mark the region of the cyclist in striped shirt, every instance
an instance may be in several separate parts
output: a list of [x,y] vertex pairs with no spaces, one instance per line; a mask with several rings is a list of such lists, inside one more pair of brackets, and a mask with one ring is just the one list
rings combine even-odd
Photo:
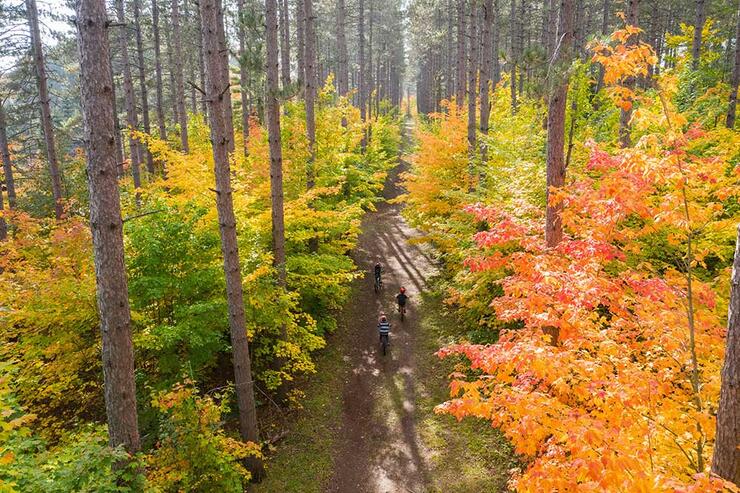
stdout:
[[378,324],[378,329],[381,342],[384,337],[388,338],[391,327],[391,325],[387,318],[386,313],[381,311]]

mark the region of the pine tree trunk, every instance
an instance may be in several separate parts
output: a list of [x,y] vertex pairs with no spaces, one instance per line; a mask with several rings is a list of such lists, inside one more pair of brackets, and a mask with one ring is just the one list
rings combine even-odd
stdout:
[[217,11],[219,18],[217,23],[220,54],[222,58],[221,69],[221,85],[224,96],[223,102],[224,114],[224,123],[226,131],[229,135],[228,143],[229,153],[233,154],[235,150],[233,116],[233,111],[231,93],[230,89],[231,85],[229,65],[230,50],[226,40],[225,31],[224,13],[220,3],[223,0],[219,0],[219,7]]
[[[205,63],[203,54],[201,34],[202,28],[202,22],[200,10],[199,8],[197,12],[197,17],[196,21],[198,25],[198,36],[199,40],[198,59],[198,63],[199,81],[200,87],[205,87],[206,83],[205,67]],[[207,120],[207,102],[205,98],[201,98],[201,111]]]
[[[372,121],[374,98],[374,92],[375,86],[374,82],[373,59],[373,29],[374,17],[373,0],[368,0],[368,35],[367,58],[367,69],[366,73],[367,79],[366,83],[368,103],[367,120]],[[370,140],[372,133],[372,126],[368,124],[367,135],[367,139]]]
[[180,132],[182,151],[188,153],[189,149],[188,129],[187,114],[185,106],[184,78],[182,58],[183,54],[181,38],[180,18],[179,9],[179,0],[172,0],[171,4],[172,42],[173,51],[172,56],[174,63],[174,81],[175,85],[173,90],[175,101],[177,118],[180,126]]
[[468,10],[469,45],[467,66],[468,68],[468,89],[467,93],[468,103],[468,123],[467,128],[468,150],[468,190],[471,192],[475,190],[475,163],[477,151],[476,150],[476,121],[478,65],[477,60],[477,53],[479,44],[477,40],[477,28],[476,15],[478,11],[475,0],[471,0]]
[[238,18],[239,54],[240,78],[240,94],[242,111],[241,118],[243,146],[244,157],[248,155],[249,124],[248,95],[248,78],[246,58],[246,27],[244,23],[245,4],[244,0],[237,0]]
[[[621,108],[620,112],[619,141],[622,148],[631,147],[631,129],[632,107],[628,109]],[[627,25],[638,26],[638,20],[639,0],[628,0],[628,9],[626,19]],[[631,77],[625,84],[626,88],[633,89],[635,85],[635,80]],[[628,43],[634,43],[637,36],[632,36],[632,40],[628,41]]]
[[518,105],[517,98],[517,67],[518,63],[517,59],[518,55],[518,49],[517,45],[518,35],[517,29],[519,24],[517,20],[516,0],[512,0],[511,4],[510,27],[510,56],[511,60],[510,65],[510,82],[511,106],[512,114],[516,113]]
[[[223,28],[220,0],[199,0],[199,7],[202,23],[201,31],[206,69],[205,99],[208,103],[216,190],[216,201],[222,250],[228,309],[231,342],[233,353],[233,364],[239,421],[240,435],[243,440],[259,444],[259,436],[250,356],[248,344],[236,225],[231,184],[229,156],[233,134],[229,129],[227,109],[231,104],[228,91],[224,91],[224,65],[222,33]],[[250,457],[249,468],[254,476],[261,477],[263,472],[261,460]]]
[[118,172],[120,178],[123,174],[123,164],[125,159],[122,139],[122,135],[117,106],[117,98],[115,80],[112,65],[112,57],[109,64],[111,70],[109,77],[111,86],[113,107],[114,127],[115,130],[114,135],[116,160],[118,164]]
[[156,90],[156,111],[159,137],[162,141],[167,139],[166,126],[163,105],[163,89],[160,34],[159,25],[159,11],[158,0],[152,0],[152,22],[155,68]]
[[[359,0],[359,15],[358,19],[359,41],[359,79],[358,83],[359,101],[360,112],[362,123],[366,122],[367,118],[366,80],[365,38],[365,33],[364,18],[365,14],[364,9],[364,0]],[[366,132],[363,128],[363,137],[361,143],[362,152],[364,153],[366,149],[367,139]]]
[[692,48],[692,70],[698,70],[699,66],[701,52],[702,36],[703,27],[705,22],[705,0],[696,0],[696,7]]
[[25,0],[30,32],[32,52],[38,89],[42,128],[45,142],[47,162],[50,175],[54,202],[55,218],[61,219],[64,213],[63,202],[62,179],[55,146],[55,139],[51,112],[45,63],[40,32],[36,0]]
[[122,445],[131,455],[140,449],[134,371],[134,357],[131,333],[131,321],[124,258],[123,231],[113,136],[114,128],[110,59],[106,28],[107,22],[104,0],[80,0],[77,4],[77,35],[80,59],[80,86],[87,165],[91,226],[97,290],[97,301],[101,326],[103,371],[106,408],[111,447]]
[[289,19],[288,4],[287,0],[278,0],[279,18],[280,49],[281,61],[281,81],[284,89],[290,86],[290,42]]
[[277,271],[279,286],[284,287],[286,283],[285,257],[285,244],[283,180],[283,170],[280,127],[280,101],[278,45],[278,25],[276,0],[266,0],[266,41],[267,115],[268,135],[270,154],[270,166],[273,264]]
[[306,129],[308,144],[309,155],[306,172],[307,176],[307,190],[313,188],[315,184],[315,141],[316,137],[315,108],[315,102],[317,86],[316,59],[316,53],[315,44],[316,38],[314,26],[315,20],[313,9],[313,0],[303,0],[304,10],[306,44],[305,49],[305,66],[306,70],[305,87],[305,99]]
[[736,21],[735,44],[735,51],[734,62],[730,84],[731,92],[730,92],[726,123],[727,128],[733,129],[735,125],[737,101],[738,87],[740,83],[740,1],[739,1]]
[[738,237],[736,245],[731,280],[731,290],[728,314],[728,322],[725,357],[721,375],[721,386],[716,423],[716,435],[711,470],[715,474],[736,484],[740,484],[740,451],[737,446],[740,442],[740,227],[738,227]]
[[337,36],[338,62],[338,72],[337,76],[338,92],[340,96],[346,96],[349,90],[348,79],[348,54],[346,38],[346,11],[345,0],[337,0]]
[[499,47],[500,19],[499,0],[494,0],[493,5],[493,10],[492,43],[492,63],[493,61],[492,70],[492,83],[494,86],[501,80],[501,69],[499,59]]
[[573,42],[573,6],[574,0],[561,0],[560,9],[559,27],[558,31],[562,37],[557,57],[559,80],[557,81],[549,100],[548,112],[547,141],[547,199],[545,236],[548,247],[555,247],[562,239],[563,235],[561,215],[562,209],[562,203],[556,204],[550,204],[550,193],[552,188],[560,188],[564,186],[566,171],[564,157],[565,122],[566,102],[568,90],[568,80],[564,70],[570,62]]
[[[486,0],[482,7],[483,11],[482,20],[481,54],[480,89],[480,130],[483,135],[487,135],[489,128],[489,120],[491,107],[489,97],[491,78],[492,55],[491,50],[492,45],[491,34],[491,30],[494,13],[494,4],[493,0]],[[487,147],[485,143],[480,144],[481,151],[481,155],[483,166],[487,161]]]
[[[610,0],[604,0],[602,10],[602,19],[601,34],[604,36],[608,34],[609,23],[610,5]],[[605,69],[603,65],[599,65],[599,73],[596,86],[594,93],[600,92],[604,85],[604,75]]]
[[[142,115],[143,131],[147,134],[151,134],[149,114],[148,94],[146,80],[146,72],[143,42],[140,20],[140,8],[139,4],[140,0],[133,0],[134,22],[135,22],[137,54],[142,110]],[[153,158],[148,149],[143,152],[145,152],[147,169],[149,174],[153,176],[155,172]]]
[[458,108],[462,108],[466,90],[466,41],[465,10],[466,0],[457,0],[457,61],[456,65],[457,69],[456,86],[456,103]]
[[123,74],[124,98],[126,114],[126,119],[129,135],[129,142],[130,162],[134,185],[136,189],[141,188],[140,168],[141,156],[139,144],[138,140],[130,133],[138,128],[138,119],[134,89],[128,50],[128,26],[126,23],[123,0],[116,0],[115,3],[117,15],[119,34],[119,44],[118,49],[121,54],[121,59]]
[[15,185],[8,139],[7,136],[7,125],[5,117],[5,113],[2,102],[0,100],[0,156],[2,160],[4,176],[4,182],[7,190],[8,200],[8,207],[12,210],[16,208],[16,198]]
[[303,4],[303,0],[296,0],[296,22],[297,28],[296,32],[297,38],[297,66],[298,70],[297,79],[298,86],[302,92],[305,82],[306,75],[305,58],[305,45],[306,41],[305,32],[305,17]]

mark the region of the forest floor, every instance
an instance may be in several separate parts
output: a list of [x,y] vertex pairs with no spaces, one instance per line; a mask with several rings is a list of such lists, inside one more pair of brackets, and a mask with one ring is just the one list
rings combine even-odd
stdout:
[[[329,347],[318,360],[318,372],[306,383],[303,407],[290,424],[288,435],[270,462],[266,480],[254,488],[255,492],[407,493],[505,491],[510,469],[516,465],[508,442],[487,423],[469,419],[458,425],[452,417],[434,414],[434,406],[447,398],[447,378],[452,363],[439,360],[433,353],[454,333],[451,319],[445,317],[440,295],[434,289],[435,263],[430,251],[411,240],[420,236],[401,216],[401,205],[391,201],[404,191],[399,186],[399,176],[408,166],[401,155],[398,166],[391,171],[384,192],[384,201],[363,220],[363,232],[353,256],[359,268],[367,274],[354,283],[352,300],[342,315],[337,332],[328,342]],[[392,324],[389,352],[385,357],[380,350],[376,326],[380,310],[388,314]],[[396,310],[395,296],[400,286],[405,286],[410,297],[405,321],[401,321]],[[380,294],[374,293],[372,267],[377,259],[384,265],[383,288]],[[405,131],[405,149],[409,148],[410,120]]]

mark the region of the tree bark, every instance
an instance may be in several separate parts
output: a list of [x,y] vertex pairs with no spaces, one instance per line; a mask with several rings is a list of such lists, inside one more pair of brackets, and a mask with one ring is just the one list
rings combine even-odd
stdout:
[[728,324],[725,357],[721,375],[721,386],[716,423],[716,436],[711,469],[713,473],[736,484],[740,484],[740,451],[737,446],[740,442],[740,227],[738,227],[738,237],[735,252],[731,280],[731,291],[728,314]]
[[119,34],[119,50],[121,54],[121,59],[123,74],[124,97],[126,113],[126,118],[129,135],[129,146],[132,175],[135,189],[141,188],[140,167],[140,154],[139,141],[130,133],[134,130],[138,130],[138,120],[132,75],[128,51],[128,26],[126,23],[123,0],[116,0],[115,4],[117,15]]
[[[492,46],[491,34],[491,30],[494,13],[494,0],[485,0],[482,6],[483,11],[482,22],[481,52],[480,89],[480,130],[482,135],[487,135],[489,128],[489,120],[491,107],[489,97],[491,78],[492,54],[491,50]],[[484,166],[487,161],[487,147],[485,143],[480,144],[481,154],[481,158]]]
[[494,86],[500,81],[501,75],[501,69],[499,59],[499,50],[500,22],[500,13],[498,0],[494,0],[493,6],[493,10],[492,43],[492,83]]
[[163,105],[163,88],[162,73],[161,50],[161,46],[159,26],[159,11],[158,0],[152,0],[152,21],[155,69],[156,89],[156,111],[159,137],[162,141],[167,139],[166,126]]
[[249,122],[248,99],[248,78],[246,58],[246,28],[244,24],[244,20],[245,4],[244,0],[237,0],[238,17],[239,55],[240,77],[240,95],[242,111],[241,118],[243,146],[243,152],[244,156],[248,156]]
[[692,47],[692,70],[698,70],[699,66],[701,52],[702,36],[703,27],[705,22],[705,0],[696,0],[696,7],[693,38]]
[[337,39],[338,61],[338,72],[337,76],[338,92],[340,96],[346,96],[349,90],[348,77],[348,54],[346,38],[346,11],[345,0],[337,0]]
[[737,101],[738,87],[740,83],[740,0],[739,0],[737,13],[735,39],[735,49],[734,64],[730,84],[731,92],[730,92],[726,123],[727,128],[733,129],[735,125]]
[[548,108],[547,133],[547,195],[545,238],[548,247],[555,247],[562,239],[563,235],[561,214],[562,210],[562,203],[550,204],[550,193],[553,188],[560,188],[564,186],[566,170],[563,152],[565,135],[565,114],[568,89],[567,66],[570,60],[573,40],[573,0],[560,0],[560,13],[558,33],[562,33],[562,39],[557,57],[558,68],[556,85],[551,95]]
[[[631,127],[632,107],[628,109],[621,108],[620,113],[619,140],[621,148],[631,147]],[[628,0],[628,10],[626,18],[627,25],[638,26],[638,22],[639,0]],[[635,80],[631,78],[626,81],[625,86],[630,89],[633,89],[635,85]],[[637,42],[637,35],[633,35],[627,43],[633,43]]]
[[456,98],[456,102],[458,109],[463,106],[466,90],[466,41],[465,10],[466,0],[457,0],[457,57]]
[[468,123],[467,128],[468,150],[468,191],[475,191],[475,171],[476,149],[476,123],[477,91],[477,70],[478,66],[477,61],[477,54],[479,44],[477,40],[477,28],[476,15],[478,11],[475,0],[471,0],[468,12],[469,44],[467,68],[468,66],[468,89],[467,93],[468,103]]
[[64,214],[63,202],[62,179],[55,146],[55,139],[51,112],[45,63],[40,32],[36,0],[25,0],[31,40],[31,45],[37,83],[41,116],[42,129],[45,142],[47,162],[50,174],[56,219],[61,219]]
[[[248,344],[235,215],[233,205],[233,195],[230,180],[230,169],[229,156],[233,134],[229,129],[227,107],[231,106],[229,94],[223,87],[224,64],[222,35],[223,27],[220,0],[199,0],[199,7],[202,23],[201,31],[206,69],[206,98],[209,108],[209,117],[216,186],[216,200],[225,276],[231,343],[233,351],[233,365],[239,420],[240,435],[243,440],[259,444],[259,436],[250,356]],[[261,459],[250,457],[249,468],[253,475],[261,477],[263,470]]]
[[511,60],[510,65],[510,81],[511,107],[512,113],[516,113],[518,105],[517,96],[517,81],[518,49],[517,45],[518,35],[517,31],[519,24],[517,17],[516,0],[512,0],[511,4],[510,27],[510,56]]
[[172,0],[171,4],[172,42],[174,65],[174,78],[175,86],[173,90],[175,98],[176,111],[179,125],[180,125],[180,132],[182,151],[186,153],[189,152],[187,112],[185,106],[183,63],[182,59],[183,55],[181,37],[179,6],[179,0]]
[[270,155],[271,206],[272,224],[272,236],[273,264],[277,272],[279,286],[283,288],[286,284],[285,255],[285,244],[283,179],[280,125],[279,76],[278,45],[278,31],[277,8],[276,0],[266,0],[266,44],[267,114],[268,136]]
[[229,65],[230,50],[226,39],[225,30],[224,13],[221,4],[222,0],[219,0],[219,6],[217,13],[219,17],[217,24],[218,31],[217,32],[219,43],[219,53],[222,58],[221,69],[221,85],[224,96],[223,102],[224,114],[224,124],[227,132],[230,136],[228,143],[229,153],[234,153],[235,149],[234,137],[233,112],[231,93],[230,87],[231,85]]
[[2,158],[4,177],[4,182],[7,190],[8,200],[8,205],[11,210],[16,209],[16,196],[15,185],[8,139],[7,136],[7,126],[5,118],[5,113],[2,102],[0,100],[0,155]]
[[[143,131],[147,134],[151,134],[149,111],[148,94],[146,80],[146,72],[143,42],[140,20],[140,0],[133,0],[134,19],[136,32],[136,40],[139,76],[142,110],[142,115]],[[152,177],[155,172],[153,158],[148,149],[145,149],[147,170]]]
[[306,70],[305,85],[305,99],[306,131],[308,142],[309,155],[306,172],[307,178],[307,190],[313,188],[315,184],[315,172],[314,168],[315,160],[315,141],[316,137],[315,116],[315,103],[317,84],[316,61],[316,51],[315,46],[316,36],[314,27],[315,19],[313,11],[313,0],[303,0],[304,8],[305,30],[306,41],[305,50],[305,66]]
[[[359,16],[358,20],[359,40],[359,91],[359,102],[361,119],[364,124],[367,119],[366,80],[365,40],[364,21],[364,0],[359,0]],[[367,141],[366,131],[363,128],[363,137],[361,143],[361,148],[363,153],[365,152]]]
[[109,48],[106,30],[107,22],[104,0],[81,0],[77,3],[76,22],[80,61],[80,85],[90,204],[90,223],[92,233],[98,307],[101,325],[103,370],[106,408],[111,446],[123,446],[131,455],[140,449],[136,401],[133,349],[131,335],[131,321],[124,259],[123,230],[113,136],[114,127]]
[[281,80],[284,90],[290,86],[290,42],[289,19],[288,3],[287,0],[278,0],[279,18],[280,49],[281,61]]
[[303,0],[296,0],[296,21],[297,29],[296,33],[297,39],[297,65],[298,71],[297,78],[298,86],[302,92],[305,82],[306,73],[305,60],[305,44],[306,40],[305,33],[305,17],[303,4]]
[[[602,36],[606,36],[608,32],[610,8],[610,0],[604,0],[602,8],[602,19],[601,32]],[[594,93],[596,94],[601,91],[604,85],[604,76],[605,68],[600,64],[596,88]]]

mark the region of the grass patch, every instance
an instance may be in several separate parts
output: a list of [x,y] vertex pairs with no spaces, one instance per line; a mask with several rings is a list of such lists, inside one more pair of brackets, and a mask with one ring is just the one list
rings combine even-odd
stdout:
[[454,361],[439,360],[433,353],[455,336],[456,324],[452,317],[445,317],[441,294],[430,292],[422,295],[422,305],[418,311],[422,315],[417,336],[417,426],[421,439],[429,451],[429,467],[432,484],[431,492],[454,492],[459,493],[506,492],[510,469],[518,465],[510,444],[501,432],[491,427],[490,423],[482,419],[468,418],[459,423],[453,416],[434,414],[434,406],[448,399],[448,376],[453,370]]
[[317,373],[310,376],[300,390],[305,393],[305,398],[301,400],[302,408],[291,412],[289,416],[288,435],[277,446],[275,453],[267,462],[267,476],[260,484],[251,486],[249,492],[254,493],[322,493],[333,472],[333,458],[338,430],[342,422],[342,391],[348,363],[343,360],[342,353],[343,342],[337,339],[345,338],[346,330],[340,327],[317,359]]

